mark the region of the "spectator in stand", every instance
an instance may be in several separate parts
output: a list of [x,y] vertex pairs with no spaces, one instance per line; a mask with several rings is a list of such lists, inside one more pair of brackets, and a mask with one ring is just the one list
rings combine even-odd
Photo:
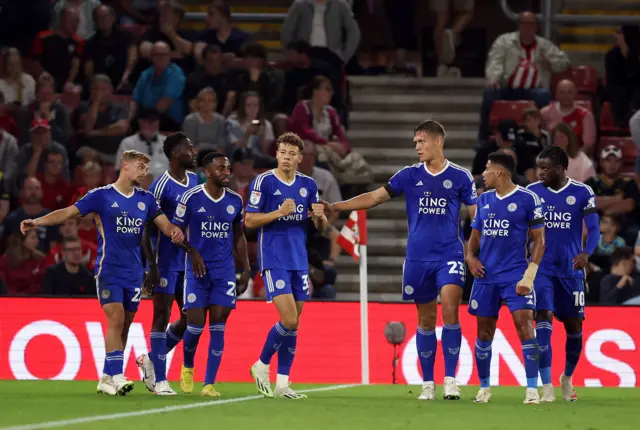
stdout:
[[256,168],[269,168],[276,167],[276,163],[275,158],[270,155],[275,152],[274,143],[275,140],[272,123],[266,118],[260,95],[255,92],[248,92],[241,95],[239,110],[229,117],[230,137],[231,144],[236,148],[248,148],[251,150],[255,163]]
[[121,23],[127,25],[147,25],[152,24],[157,15],[157,0],[115,0],[119,7],[118,9],[121,13]]
[[134,117],[139,108],[154,108],[161,114],[161,130],[166,131],[177,131],[181,129],[181,125],[184,119],[184,105],[181,99],[185,84],[185,76],[180,67],[170,61],[170,47],[164,42],[157,42],[153,45],[152,58],[153,65],[143,72],[134,89],[130,119]]
[[[307,141],[304,146],[302,161],[298,164],[298,170],[302,173],[313,178],[317,185],[320,199],[332,203],[342,201],[342,197],[339,185],[335,177],[329,170],[316,166],[317,156],[317,149],[314,143]],[[337,214],[331,213],[330,218]],[[331,224],[336,220],[330,219]]]
[[342,70],[355,54],[360,41],[360,30],[349,5],[343,0],[296,0],[290,7],[281,30],[282,46],[288,46],[292,41],[307,41],[313,47],[313,56],[327,62],[336,70]]
[[19,172],[18,159],[19,149],[15,138],[10,134],[0,128],[0,178],[3,180],[5,189],[8,193],[13,194],[17,191],[17,183]]
[[[631,118],[629,122],[629,126],[632,138],[635,144],[637,149],[637,153],[640,154],[640,111],[639,109]],[[636,180],[640,188],[640,155],[636,158]]]
[[203,51],[206,46],[211,45],[215,45],[219,46],[222,53],[224,63],[227,63],[240,54],[241,49],[251,38],[250,34],[233,26],[230,21],[231,19],[231,10],[224,0],[217,0],[209,4],[207,14],[207,28],[199,35],[194,48],[194,54],[198,62],[202,64],[203,58]]
[[3,96],[3,104],[5,103],[21,107],[27,106],[35,101],[35,81],[31,75],[23,72],[22,67],[22,61],[20,53],[16,48],[9,48],[2,56],[2,64],[0,64],[0,92]]
[[[16,209],[5,218],[3,235],[6,237],[12,234],[20,234],[20,223],[26,219],[34,219],[46,215],[52,211],[42,207],[42,188],[39,179],[32,177],[25,180],[22,189],[21,196],[22,206]],[[38,227],[37,230],[39,241],[39,248],[42,252],[47,253],[52,243],[58,241],[58,229],[55,227]]]
[[35,174],[44,172],[47,151],[53,150],[58,153],[62,154],[64,160],[63,171],[64,178],[70,178],[68,154],[64,146],[59,143],[52,140],[51,128],[47,120],[43,119],[33,119],[31,126],[31,141],[21,146],[19,150],[19,171],[22,176],[19,178],[32,177],[37,175]]
[[610,268],[610,257],[616,249],[622,248],[626,246],[626,242],[619,234],[622,228],[620,216],[612,214],[603,214],[600,219],[600,229],[601,233],[599,242],[596,249],[590,258],[590,261],[595,264],[604,272],[608,272]]
[[497,133],[495,135],[495,140],[479,148],[474,159],[472,169],[472,173],[475,177],[479,177],[485,169],[490,154],[501,149],[512,149],[516,156],[517,174],[524,176],[529,183],[536,181],[535,168],[535,158],[531,156],[528,148],[524,142],[520,140],[518,133],[518,127],[516,122],[512,120],[507,119],[500,122]]
[[60,13],[60,27],[56,30],[50,30],[39,33],[35,39],[32,51],[33,56],[38,62],[38,69],[36,75],[40,75],[44,70],[51,74],[56,84],[56,92],[80,92],[76,85],[80,70],[80,62],[83,50],[84,40],[76,35],[79,23],[79,15],[77,9],[66,7]]
[[197,111],[193,112],[186,117],[182,126],[184,132],[191,141],[196,147],[198,151],[207,150],[212,150],[224,153],[230,153],[231,148],[228,133],[228,124],[226,119],[215,111],[216,105],[216,93],[210,86],[201,90],[198,95],[196,101]]
[[621,216],[623,236],[628,243],[633,243],[638,233],[638,221],[640,217],[638,206],[640,199],[640,192],[637,185],[632,179],[622,176],[622,150],[612,144],[602,149],[600,156],[600,175],[588,179],[585,183],[591,187],[596,197],[596,206],[599,211],[606,214],[615,214]]
[[72,8],[78,11],[79,19],[76,35],[83,39],[89,39],[95,32],[94,12],[101,4],[99,0],[58,0],[54,7],[54,13],[53,15],[54,21],[51,28],[57,30],[60,25],[59,19],[61,11],[67,8]]
[[242,196],[243,201],[247,201],[247,192],[250,184],[256,176],[253,170],[254,166],[254,159],[251,150],[247,148],[237,148],[233,153],[231,160],[231,171],[230,188]]
[[47,268],[41,284],[41,294],[49,296],[87,296],[94,295],[96,290],[95,280],[92,272],[83,265],[83,253],[81,242],[79,238],[65,238],[62,243],[64,260],[52,266]]
[[558,123],[563,122],[570,125],[584,152],[588,155],[592,155],[595,148],[597,133],[595,120],[593,114],[586,108],[576,105],[576,97],[577,93],[575,85],[571,80],[562,80],[556,87],[556,101],[543,108],[541,112],[544,128],[548,130],[553,130]]
[[255,92],[260,95],[265,111],[270,114],[275,113],[280,102],[281,95],[279,90],[281,87],[274,74],[273,70],[267,67],[267,52],[263,45],[256,42],[249,42],[241,49],[241,55],[244,69],[237,72],[234,78],[236,85],[236,91],[240,94],[251,92]]
[[[151,159],[149,166],[149,171],[156,179],[168,169],[169,162],[163,150],[163,145],[166,137],[159,133],[160,121],[158,112],[152,109],[141,111],[138,118],[139,132],[124,139],[121,143],[116,156],[116,160],[120,160],[123,153],[129,150],[136,150],[149,156]],[[119,173],[120,167],[120,163],[116,163],[115,168]]]
[[590,157],[582,151],[570,125],[561,121],[556,125],[551,134],[551,140],[552,144],[560,147],[566,152],[569,158],[569,165],[566,173],[567,177],[583,182],[596,175],[594,164]]
[[[71,200],[72,204],[76,202],[91,190],[103,184],[102,167],[95,161],[88,161],[83,165],[81,170],[82,174],[83,185],[77,188]],[[78,235],[82,240],[95,244],[97,244],[97,234],[96,227],[93,221],[93,214],[89,214],[84,217],[79,218]]]
[[97,246],[94,242],[85,240],[79,237],[79,218],[73,218],[60,225],[60,235],[63,242],[51,248],[47,256],[46,267],[50,267],[63,261],[64,251],[64,241],[70,240],[79,241],[81,253],[80,256],[80,264],[84,265],[89,270],[93,271],[95,264],[97,253]]
[[196,103],[196,98],[202,89],[209,87],[215,91],[217,103],[216,106],[216,111],[226,117],[233,112],[237,101],[237,94],[233,77],[230,73],[225,71],[222,64],[222,53],[219,46],[215,45],[207,45],[202,52],[203,59],[202,66],[187,78],[185,93],[185,97],[192,112],[197,110]]
[[[512,176],[512,182],[517,185],[525,187],[531,183],[531,181],[521,174],[517,173],[518,165],[517,163],[518,161],[517,155],[515,151],[512,147],[506,147],[498,150],[497,152],[503,153],[511,156],[514,161],[516,172]],[[484,184],[483,187],[484,189]]]
[[70,182],[65,178],[63,173],[65,160],[63,153],[59,152],[54,148],[45,150],[42,157],[45,159],[44,171],[36,173],[36,178],[40,181],[43,193],[42,204],[43,207],[52,211],[68,206],[72,196],[73,196],[74,190]]
[[[474,0],[430,0],[430,9],[436,13],[436,23],[434,27],[434,36],[436,55],[438,60],[437,77],[446,76],[461,77],[460,70],[456,67],[450,67],[455,60],[456,48],[460,41],[460,35],[472,20],[474,8]],[[446,28],[450,17],[450,9],[453,8],[458,13],[456,19],[451,28]]]
[[529,151],[531,158],[535,159],[542,150],[551,145],[549,133],[541,127],[541,112],[536,108],[533,107],[525,109],[523,113],[523,117],[525,125],[524,128],[518,130],[519,138],[520,141],[524,142]]
[[129,78],[135,67],[137,60],[137,47],[130,32],[121,30],[116,22],[117,18],[113,7],[102,5],[95,10],[95,16],[97,31],[86,43],[84,50],[84,78],[87,83],[92,82],[94,76],[100,74],[108,75],[112,83],[117,83],[116,91],[131,91]]
[[36,231],[30,231],[23,235],[20,232],[11,234],[7,241],[7,247],[4,254],[0,259],[0,277],[7,290],[9,295],[20,296],[32,296],[40,294],[40,284],[45,272],[45,256],[38,248],[38,236]]
[[621,26],[616,33],[616,45],[606,54],[605,61],[606,87],[608,96],[612,103],[613,111],[617,127],[625,128],[627,123],[633,112],[640,109],[640,30],[635,26]]
[[602,279],[600,286],[600,304],[613,305],[625,304],[625,302],[640,296],[640,276],[634,272],[634,258],[633,249],[629,247],[623,247],[615,250],[611,256],[611,272]]
[[489,134],[489,117],[493,102],[497,100],[533,100],[540,110],[551,101],[551,95],[549,89],[551,74],[561,72],[567,69],[570,65],[568,56],[556,46],[548,40],[536,35],[537,26],[535,13],[523,12],[520,16],[520,26],[518,32],[507,33],[499,36],[493,44],[488,55],[486,70],[487,87],[483,95],[480,118],[479,141],[485,142]]
[[5,182],[0,172],[0,237],[2,234],[2,224],[9,212],[10,206],[10,195],[9,190],[5,186]]
[[116,154],[121,140],[125,137],[130,125],[128,111],[126,107],[112,101],[113,88],[111,79],[107,75],[100,74],[93,76],[90,99],[80,104],[73,113],[73,120],[77,134],[76,146],[78,147],[78,155],[82,156],[88,147],[95,150],[103,161],[112,165],[116,165]]
[[139,44],[139,54],[142,60],[140,66],[142,70],[147,68],[154,64],[154,45],[158,42],[164,42],[169,48],[169,57],[173,63],[179,67],[185,75],[191,73],[194,67],[192,54],[193,50],[193,44],[189,39],[189,33],[179,28],[185,13],[184,6],[173,0],[161,0],[158,4],[158,20],[150,29],[141,36]]
[[30,140],[30,126],[34,119],[42,119],[47,120],[51,128],[52,137],[55,142],[65,145],[69,142],[73,131],[71,127],[69,109],[64,105],[56,100],[55,87],[55,83],[52,76],[48,73],[42,73],[37,80],[36,93],[36,101],[27,107],[21,109],[19,116],[20,137],[16,136],[21,144]]
[[2,130],[17,139],[20,135],[19,129],[15,120],[13,112],[15,112],[18,108],[18,106],[14,104],[5,104],[4,96],[2,92],[0,92],[0,131]]

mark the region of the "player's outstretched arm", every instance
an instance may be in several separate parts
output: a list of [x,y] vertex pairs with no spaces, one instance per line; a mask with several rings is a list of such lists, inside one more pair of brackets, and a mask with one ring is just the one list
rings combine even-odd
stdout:
[[328,209],[331,210],[340,212],[344,211],[363,210],[369,209],[377,206],[391,199],[391,196],[386,188],[387,187],[381,187],[373,191],[362,194],[346,201],[339,202],[328,205]]
[[314,225],[319,232],[324,236],[328,236],[331,226],[327,218],[324,214],[325,206],[323,203],[312,203],[312,218]]
[[246,291],[250,277],[250,273],[251,271],[248,254],[248,250],[246,238],[244,234],[244,229],[242,223],[235,223],[233,228],[234,240],[234,254],[236,258],[242,262],[242,268],[243,270],[239,280],[236,286],[236,291],[239,296]]
[[466,253],[465,260],[470,269],[471,272],[474,277],[479,278],[484,277],[484,267],[477,257],[480,247],[481,232],[473,227],[471,234],[467,247],[467,251]]
[[531,258],[528,266],[521,281],[519,281],[516,287],[516,293],[520,295],[527,295],[531,293],[539,265],[543,257],[546,248],[545,233],[545,228],[543,227],[534,229],[530,229],[529,233],[533,241]]
[[254,212],[246,212],[244,223],[247,228],[256,229],[277,220],[279,218],[287,216],[295,211],[295,202],[291,199],[286,199],[282,205],[278,209],[268,213]]
[[158,229],[166,236],[171,238],[172,242],[177,243],[184,241],[184,235],[181,228],[171,223],[168,219],[165,214],[160,214],[153,219],[153,222]]
[[59,225],[76,216],[80,215],[80,212],[76,206],[72,205],[65,208],[57,210],[37,219],[27,219],[21,222],[20,229],[23,234],[30,230],[40,227]]

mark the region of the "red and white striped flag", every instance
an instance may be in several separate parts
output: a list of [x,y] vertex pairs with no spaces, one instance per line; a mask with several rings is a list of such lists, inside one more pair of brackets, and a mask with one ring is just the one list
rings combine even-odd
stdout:
[[341,231],[338,240],[338,244],[349,254],[353,257],[355,261],[358,261],[360,257],[359,248],[360,245],[366,245],[366,211],[352,211]]

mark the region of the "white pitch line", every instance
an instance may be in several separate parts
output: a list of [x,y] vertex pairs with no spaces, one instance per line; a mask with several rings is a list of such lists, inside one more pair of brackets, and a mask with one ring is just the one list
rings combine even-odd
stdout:
[[[8,427],[0,427],[0,430],[33,430],[53,428],[72,425],[126,418],[143,416],[192,409],[211,406],[241,402],[264,398],[260,395],[194,403],[146,410],[85,417],[65,420],[46,422]],[[297,391],[300,393],[308,393],[315,392],[330,391],[359,386],[359,384],[348,384],[301,390]]]

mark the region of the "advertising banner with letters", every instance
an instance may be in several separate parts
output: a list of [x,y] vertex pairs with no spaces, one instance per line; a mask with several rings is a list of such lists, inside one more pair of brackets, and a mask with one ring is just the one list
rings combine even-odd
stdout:
[[[0,298],[0,379],[97,380],[101,374],[105,355],[105,318],[96,299]],[[296,357],[291,377],[295,383],[359,383],[361,374],[359,303],[310,302],[306,305],[300,324]],[[574,376],[574,384],[579,386],[640,387],[640,326],[637,307],[593,307],[586,310],[583,356]],[[369,310],[371,383],[390,383],[392,379],[393,348],[384,337],[384,326],[393,320],[406,325],[406,339],[398,348],[397,383],[418,384],[422,381],[415,344],[416,314],[414,305],[370,303]],[[274,307],[263,302],[239,301],[227,324],[224,355],[218,379],[222,381],[250,381],[249,368],[258,356],[268,331],[278,318]],[[503,307],[493,345],[491,371],[492,385],[526,385],[526,380],[519,341],[508,311]],[[130,330],[128,344],[124,354],[126,377],[137,381],[141,375],[135,364],[135,356],[148,352],[152,313],[152,302],[144,300]],[[479,384],[473,356],[476,323],[463,305],[460,315],[463,336],[457,378],[461,384]],[[564,331],[560,322],[554,321],[553,344],[553,377],[556,381],[564,366]],[[201,381],[204,376],[208,345],[208,330],[204,330],[195,361],[196,380]],[[169,380],[178,380],[182,358],[182,343],[167,357]],[[438,344],[436,364],[436,381],[442,381],[444,371],[441,348]],[[442,325],[441,320],[436,330],[439,339]],[[179,311],[174,307],[173,317],[177,317]]]

